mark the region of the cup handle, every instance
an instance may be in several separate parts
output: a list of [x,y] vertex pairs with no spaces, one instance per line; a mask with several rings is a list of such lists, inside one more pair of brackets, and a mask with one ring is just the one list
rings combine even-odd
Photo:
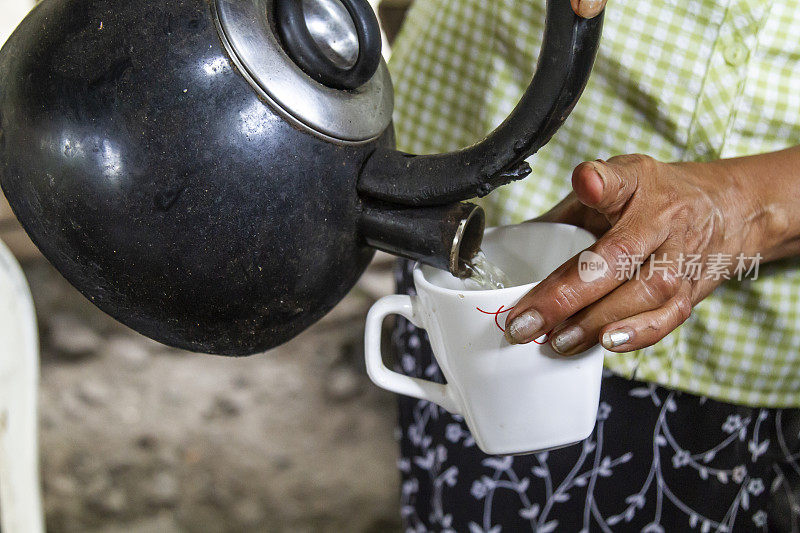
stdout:
[[422,379],[407,376],[390,370],[383,362],[381,348],[382,324],[385,317],[391,314],[398,314],[410,320],[415,326],[422,327],[414,311],[412,298],[405,295],[390,295],[380,299],[372,306],[367,316],[365,335],[365,354],[366,366],[369,377],[376,385],[393,392],[436,403],[453,414],[461,414],[456,402],[451,395],[449,386]]

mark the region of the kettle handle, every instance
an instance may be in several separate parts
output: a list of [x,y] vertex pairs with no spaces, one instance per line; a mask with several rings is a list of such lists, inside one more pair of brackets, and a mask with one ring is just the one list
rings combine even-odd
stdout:
[[532,171],[525,159],[546,144],[572,111],[588,81],[600,41],[603,13],[591,19],[585,19],[575,14],[568,0],[547,0],[546,21],[542,47],[533,79],[518,104],[505,121],[482,141],[470,147],[449,153],[428,155],[413,155],[386,148],[378,148],[366,162],[359,177],[358,190],[363,195],[397,204],[420,206],[444,204],[486,195],[496,188],[528,175]]

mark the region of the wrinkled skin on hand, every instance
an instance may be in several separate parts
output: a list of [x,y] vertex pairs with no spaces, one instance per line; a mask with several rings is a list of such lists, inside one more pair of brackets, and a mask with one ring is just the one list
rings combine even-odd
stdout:
[[[707,278],[705,268],[712,253],[731,255],[734,269],[739,254],[749,258],[762,255],[762,262],[800,252],[793,223],[781,204],[780,195],[774,203],[765,191],[776,186],[777,179],[766,186],[752,168],[772,174],[784,172],[793,183],[798,181],[792,168],[800,157],[800,151],[792,149],[783,153],[707,163],[663,163],[642,155],[628,155],[579,164],[572,176],[573,192],[549,212],[536,220],[566,223],[584,227],[599,237],[589,250],[600,255],[609,266],[599,278],[585,282],[580,279],[577,255],[526,294],[509,314],[506,329],[509,342],[526,343],[549,332],[552,346],[563,355],[576,355],[600,342],[614,352],[627,352],[654,344],[689,318],[692,308],[726,279]],[[681,271],[681,258],[699,255],[704,268],[699,278]],[[620,272],[630,268],[631,262],[641,264],[638,276],[620,276]]]

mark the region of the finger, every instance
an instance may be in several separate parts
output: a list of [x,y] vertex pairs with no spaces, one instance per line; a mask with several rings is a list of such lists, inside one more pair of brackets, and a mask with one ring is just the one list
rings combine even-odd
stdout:
[[605,217],[593,209],[587,207],[578,200],[574,190],[554,207],[547,212],[531,220],[533,222],[547,222],[568,224],[584,228],[598,238],[610,229],[610,225]]
[[598,15],[604,8],[607,0],[571,0],[572,7],[576,14],[584,18],[592,18]]
[[[624,282],[626,270],[631,271],[666,240],[668,229],[663,225],[657,226],[655,218],[630,214],[604,235],[588,250],[570,259],[520,299],[506,319],[506,337],[510,343],[525,343],[539,337],[582,309],[599,300]],[[587,259],[598,267],[587,275],[586,267]]]
[[643,313],[606,326],[601,333],[601,344],[609,351],[620,353],[645,348],[658,342],[688,319],[691,313],[691,300],[686,294],[679,294],[670,300],[661,308]]
[[606,325],[659,308],[681,293],[687,295],[691,295],[691,283],[680,276],[677,270],[677,254],[667,254],[661,251],[666,247],[662,247],[654,253],[651,259],[646,262],[638,276],[623,284],[601,300],[584,309],[555,328],[551,338],[551,344],[554,350],[563,355],[575,355],[590,348],[599,342],[601,332]]
[[645,172],[652,172],[653,170],[644,168],[646,165],[639,156],[619,156],[605,162],[599,160],[578,165],[573,172],[572,181],[572,186],[578,198],[583,204],[604,214],[614,223],[618,219],[638,187],[640,175]]
[[534,222],[552,222],[569,224],[577,226],[583,217],[583,212],[587,209],[577,198],[574,192],[570,192],[567,196],[547,212],[531,220]]

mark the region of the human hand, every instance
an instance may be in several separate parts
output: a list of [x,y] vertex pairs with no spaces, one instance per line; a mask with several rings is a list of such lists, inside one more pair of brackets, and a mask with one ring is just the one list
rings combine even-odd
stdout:
[[608,0],[570,0],[572,7],[576,14],[584,18],[593,18],[602,12]]
[[[743,176],[732,160],[707,163],[662,163],[644,155],[625,155],[602,161],[582,163],[574,171],[572,181],[574,192],[551,211],[537,220],[569,223],[586,228],[601,237],[589,250],[601,256],[607,266],[596,280],[581,281],[578,256],[573,257],[525,295],[509,314],[506,324],[507,339],[513,343],[527,343],[550,331],[553,348],[564,356],[577,354],[600,342],[608,349],[617,352],[626,352],[654,344],[687,319],[692,307],[725,281],[724,277],[690,277],[681,271],[682,258],[699,256],[703,266],[713,254],[754,257],[759,253],[766,259],[777,258],[785,229],[776,222],[775,213],[763,208],[761,189],[765,186]],[[640,265],[637,277],[619,276],[620,268]]]

